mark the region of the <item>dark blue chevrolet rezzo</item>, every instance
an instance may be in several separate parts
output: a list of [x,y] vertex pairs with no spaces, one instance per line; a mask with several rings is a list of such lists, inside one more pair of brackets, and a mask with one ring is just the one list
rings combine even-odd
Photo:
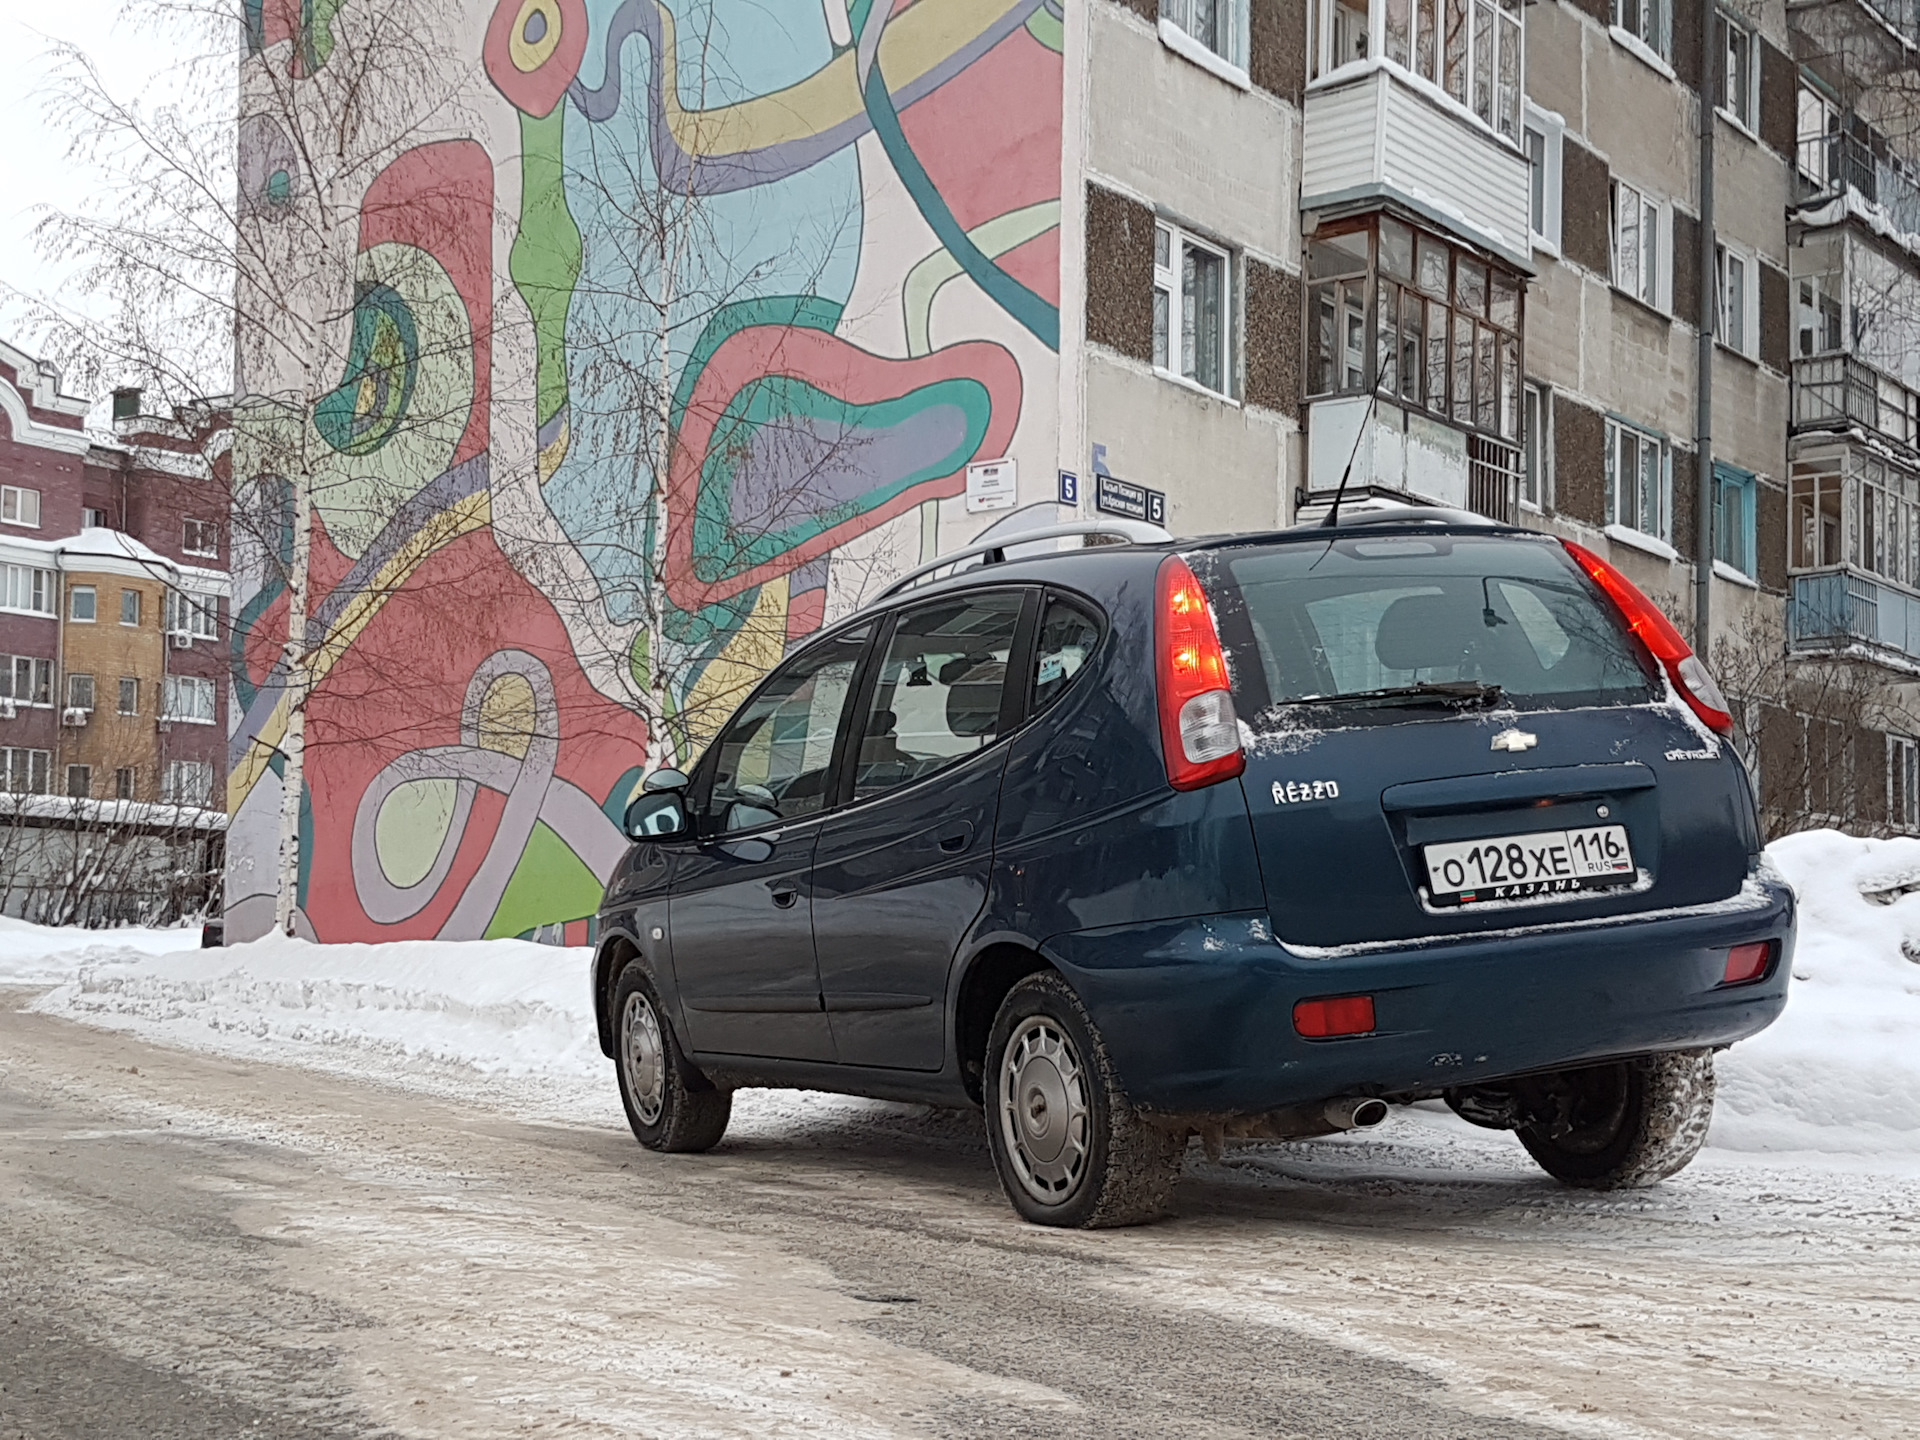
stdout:
[[1392,1105],[1438,1096],[1470,1122],[1511,1131],[1546,1171],[1575,1186],[1649,1185],[1686,1165],[1702,1143],[1713,1103],[1712,1051],[1760,1031],[1784,1008],[1794,935],[1794,895],[1763,863],[1753,798],[1715,682],[1663,614],[1607,562],[1573,544],[1450,511],[1394,509],[1315,528],[1174,542],[1141,525],[1061,526],[1020,538],[1084,546],[1015,558],[984,544],[915,574],[790,656],[751,694],[687,774],[655,772],[625,816],[633,844],[605,893],[592,981],[601,1031],[635,1135],[656,1151],[703,1151],[722,1138],[735,1087],[797,1086],[946,1105],[980,1105],[1005,1193],[1026,1219],[1059,1226],[1135,1224],[1166,1209],[1188,1139],[1292,1138],[1378,1125]]

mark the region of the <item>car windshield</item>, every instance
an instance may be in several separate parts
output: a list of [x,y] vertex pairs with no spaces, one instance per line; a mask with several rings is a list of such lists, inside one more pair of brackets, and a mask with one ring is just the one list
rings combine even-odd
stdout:
[[[1272,706],[1321,703],[1360,710],[1375,706],[1495,703],[1565,706],[1645,699],[1650,679],[1622,626],[1556,543],[1512,536],[1376,535],[1223,553],[1210,582],[1235,665],[1235,683],[1250,714]],[[1257,675],[1246,663],[1249,648],[1260,662]]]

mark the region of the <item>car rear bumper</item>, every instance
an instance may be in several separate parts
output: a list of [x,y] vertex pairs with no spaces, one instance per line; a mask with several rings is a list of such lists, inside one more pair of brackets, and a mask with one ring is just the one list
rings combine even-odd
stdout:
[[[1781,1014],[1791,973],[1796,907],[1791,889],[1771,878],[1754,878],[1735,899],[1688,910],[1573,925],[1540,924],[1490,936],[1311,958],[1274,941],[1265,914],[1239,913],[1078,932],[1055,937],[1043,947],[1088,1007],[1133,1102],[1166,1113],[1246,1114],[1343,1095],[1425,1092],[1626,1054],[1725,1045],[1757,1033]],[[1292,1007],[1304,998],[1365,993],[1375,997],[1376,1031],[1362,1037],[1308,1041],[1294,1031]],[[1730,947],[1776,939],[1779,952],[1764,979],[1739,986],[1720,985]]]

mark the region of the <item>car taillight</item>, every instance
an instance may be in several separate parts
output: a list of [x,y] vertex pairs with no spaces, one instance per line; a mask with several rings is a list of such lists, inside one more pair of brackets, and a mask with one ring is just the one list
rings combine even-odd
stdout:
[[1572,541],[1562,540],[1562,545],[1606,595],[1628,627],[1663,668],[1679,694],[1704,723],[1720,734],[1731,734],[1734,724],[1725,698],[1706,667],[1664,613],[1621,572],[1599,556]]
[[1376,1027],[1374,996],[1362,994],[1301,1000],[1294,1006],[1293,1017],[1296,1032],[1304,1038],[1330,1038],[1371,1033]]
[[1773,944],[1769,940],[1734,947],[1730,950],[1724,967],[1722,985],[1738,985],[1764,978],[1771,966]]
[[1170,556],[1161,564],[1157,579],[1156,651],[1159,707],[1165,763],[1169,781],[1176,789],[1189,790],[1240,775],[1246,764],[1230,690],[1225,659],[1205,592],[1190,567],[1178,556]]

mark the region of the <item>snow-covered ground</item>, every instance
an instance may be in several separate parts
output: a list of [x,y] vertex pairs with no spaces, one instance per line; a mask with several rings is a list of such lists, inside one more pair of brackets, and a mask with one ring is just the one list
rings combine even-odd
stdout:
[[[0,982],[53,984],[36,1009],[180,1045],[303,1064],[439,1092],[486,1098],[520,1111],[618,1119],[609,1070],[595,1040],[588,984],[589,952],[513,941],[323,945],[278,938],[213,951],[196,949],[197,931],[52,931],[0,921]],[[1869,841],[1824,831],[1785,838],[1768,855],[1801,896],[1801,922],[1789,1007],[1772,1029],[1721,1056],[1720,1100],[1710,1146],[1787,1162],[1920,1173],[1920,965],[1902,947],[1920,956],[1920,840]],[[858,1104],[808,1096],[742,1096],[735,1130],[801,1123],[809,1111]],[[1437,1117],[1409,1116],[1395,1129],[1407,1140],[1432,1131]]]

